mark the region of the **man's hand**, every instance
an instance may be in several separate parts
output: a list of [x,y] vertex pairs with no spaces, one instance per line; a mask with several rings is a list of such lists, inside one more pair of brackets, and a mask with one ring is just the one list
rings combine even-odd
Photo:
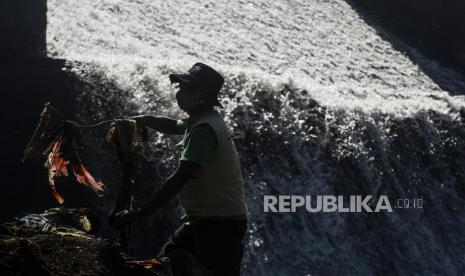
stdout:
[[136,209],[138,210],[127,211],[129,210],[123,210],[115,214],[112,219],[112,226],[118,228],[122,228],[128,225],[142,216],[140,209]]
[[181,161],[179,167],[173,175],[171,175],[165,183],[148,204],[145,208],[139,209],[133,211],[123,210],[115,214],[111,214],[109,218],[111,226],[117,228],[122,228],[141,217],[155,212],[174,197],[182,189],[189,179],[193,177],[195,171],[199,170],[201,167],[194,163],[187,161]]

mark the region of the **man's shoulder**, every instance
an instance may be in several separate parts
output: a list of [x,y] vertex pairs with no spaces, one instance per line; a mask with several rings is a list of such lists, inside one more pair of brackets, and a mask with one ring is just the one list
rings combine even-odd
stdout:
[[216,110],[212,110],[202,115],[204,116],[202,116],[196,123],[196,125],[199,125],[205,123],[209,124],[211,127],[215,129],[215,128],[222,127],[226,125],[222,115],[217,111]]
[[210,124],[202,122],[196,125],[195,125],[191,131],[191,135],[206,135],[215,134],[213,127]]

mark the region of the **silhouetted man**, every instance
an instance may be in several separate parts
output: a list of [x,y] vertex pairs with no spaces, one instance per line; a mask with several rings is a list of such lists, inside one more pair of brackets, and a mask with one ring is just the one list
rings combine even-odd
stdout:
[[170,257],[174,274],[188,273],[181,262],[177,261],[180,251],[187,251],[198,259],[215,275],[239,275],[244,246],[243,241],[247,226],[247,209],[244,197],[244,188],[241,173],[239,159],[231,134],[220,114],[213,108],[220,105],[217,96],[224,82],[223,77],[216,71],[203,63],[197,63],[185,74],[173,74],[169,76],[172,83],[179,83],[179,89],[175,95],[180,108],[189,114],[189,118],[181,120],[146,115],[133,117],[137,122],[165,134],[183,135],[183,148],[178,169],[167,180],[146,207],[135,211],[124,211],[117,214],[116,224],[122,225],[151,213],[158,211],[161,207],[179,193],[181,206],[186,210],[184,222],[160,251],[159,257],[166,256]]

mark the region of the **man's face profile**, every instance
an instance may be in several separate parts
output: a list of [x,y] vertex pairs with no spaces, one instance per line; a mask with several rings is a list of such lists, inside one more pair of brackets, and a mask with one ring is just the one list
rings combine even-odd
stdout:
[[187,112],[188,112],[192,111],[195,106],[199,104],[200,98],[200,92],[194,89],[191,85],[183,83],[178,83],[177,86],[178,91],[176,93],[176,99],[179,107],[183,110]]

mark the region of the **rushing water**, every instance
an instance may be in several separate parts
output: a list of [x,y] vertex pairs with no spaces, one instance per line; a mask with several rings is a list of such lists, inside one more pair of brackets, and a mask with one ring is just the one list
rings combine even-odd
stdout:
[[[233,131],[241,159],[250,215],[250,224],[242,270],[244,275],[437,274],[458,275],[464,268],[465,238],[461,235],[465,220],[463,200],[465,196],[465,112],[463,96],[450,96],[446,88],[465,92],[464,80],[452,71],[414,52],[416,61],[436,69],[436,80],[443,80],[440,86],[423,73],[415,63],[382,39],[344,1],[191,1],[85,1],[76,2],[48,1],[48,45],[50,54],[70,60],[69,71],[80,79],[75,85],[81,91],[79,120],[86,122],[145,113],[181,117],[186,116],[176,108],[173,91],[167,76],[174,71],[184,71],[196,61],[203,61],[220,70],[227,80],[222,92],[223,114]],[[397,210],[391,213],[309,213],[302,210],[291,214],[263,214],[263,195],[280,195],[387,195],[391,198],[424,198],[424,208]],[[180,150],[175,147],[180,138],[151,133],[135,192],[136,205],[147,201],[150,195],[175,168]],[[108,210],[114,200],[118,169],[112,148],[102,142],[103,130],[85,136],[85,145],[96,150],[85,154],[92,168],[107,184],[105,195],[99,202],[102,210]],[[140,223],[135,231],[133,254],[151,256],[176,224],[180,209],[173,202],[163,213],[147,223]]]

